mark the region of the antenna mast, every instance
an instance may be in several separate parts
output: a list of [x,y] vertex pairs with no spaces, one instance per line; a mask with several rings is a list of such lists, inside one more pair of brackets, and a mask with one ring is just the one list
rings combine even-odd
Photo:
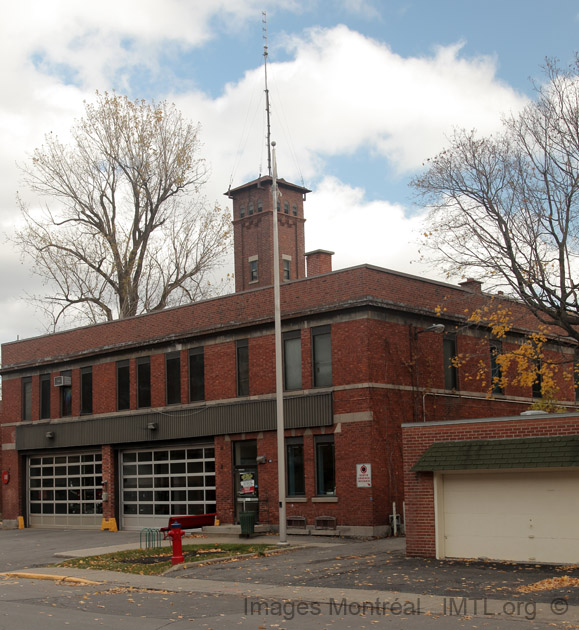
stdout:
[[267,74],[267,59],[268,55],[267,34],[267,22],[266,13],[265,10],[262,14],[264,45],[264,61],[265,83],[266,108],[267,122],[267,136],[266,140],[268,161],[268,175],[272,177],[271,143],[270,107]]

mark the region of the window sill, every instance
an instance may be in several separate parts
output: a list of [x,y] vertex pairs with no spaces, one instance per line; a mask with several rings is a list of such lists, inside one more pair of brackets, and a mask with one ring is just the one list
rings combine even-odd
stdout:
[[334,496],[320,496],[318,497],[312,497],[312,499],[311,499],[313,503],[334,503],[338,502],[338,497]]
[[307,497],[286,497],[286,502],[289,503],[305,503],[308,501]]

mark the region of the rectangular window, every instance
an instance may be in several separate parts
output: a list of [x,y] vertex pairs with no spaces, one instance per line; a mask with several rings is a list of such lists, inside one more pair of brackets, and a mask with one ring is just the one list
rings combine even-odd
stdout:
[[283,280],[288,282],[291,278],[291,260],[286,259],[284,258],[282,262],[283,264]]
[[40,376],[40,419],[46,419],[50,418],[51,413],[50,409],[51,391],[51,374],[44,374]]
[[502,352],[502,345],[500,341],[496,340],[491,340],[490,345],[490,358],[491,378],[492,394],[503,394],[504,391],[501,385],[501,380],[502,376],[500,364],[497,362],[497,358]]
[[305,479],[304,456],[304,451],[303,438],[287,438],[286,442],[287,496],[305,496]]
[[446,336],[443,340],[444,382],[445,389],[450,390],[457,390],[458,388],[457,368],[453,362],[457,355],[456,340],[454,337]]
[[181,402],[181,380],[180,357],[180,352],[174,352],[166,354],[166,401],[167,405],[178,404]]
[[532,398],[543,398],[542,385],[542,363],[540,359],[535,360],[534,368],[536,373],[534,381],[532,385]]
[[117,362],[117,406],[118,410],[123,410],[130,409],[130,365],[128,360]]
[[189,350],[189,398],[191,402],[197,401],[201,401],[205,399],[204,384],[204,351],[203,347],[200,347]]
[[250,276],[249,281],[252,282],[257,282],[258,280],[258,259],[254,259],[249,261],[250,269]]
[[249,396],[249,357],[248,340],[239,340],[236,345],[237,384],[237,390],[238,396]]
[[[72,385],[64,385],[60,387],[61,416],[62,417],[72,416]],[[69,370],[70,371],[63,371],[59,374],[62,376],[71,379],[73,373]]]
[[288,201],[284,201],[284,212],[285,214],[289,214],[289,203]]
[[151,380],[150,357],[142,357],[137,360],[137,406],[140,408],[151,407]]
[[22,420],[32,420],[32,377],[26,377],[22,379]]
[[81,414],[92,414],[93,410],[93,390],[92,367],[81,368]]
[[332,496],[336,494],[335,481],[335,466],[334,435],[321,435],[315,437],[315,454],[316,476],[316,495],[321,496],[328,495]]
[[284,378],[284,388],[287,390],[297,390],[302,389],[302,369],[301,346],[301,333],[299,330],[283,334],[283,356]]
[[312,329],[313,368],[313,373],[314,387],[324,387],[331,386],[332,382],[331,336],[330,330],[330,326],[321,326]]

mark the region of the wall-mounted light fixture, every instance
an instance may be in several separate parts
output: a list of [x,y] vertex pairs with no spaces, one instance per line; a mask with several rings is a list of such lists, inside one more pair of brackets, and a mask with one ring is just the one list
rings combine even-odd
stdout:
[[266,457],[262,455],[263,456],[257,456],[256,459],[256,463],[259,464],[265,464],[266,462]]
[[152,431],[156,431],[158,428],[158,423],[154,422],[149,422],[147,425],[148,430]]
[[52,431],[47,431],[45,435],[45,437],[49,439],[53,439],[55,437],[55,433]]
[[437,323],[430,326],[424,329],[420,330],[414,330],[414,338],[416,339],[418,335],[423,333],[432,332],[439,334],[443,333],[445,330],[445,325],[441,323]]

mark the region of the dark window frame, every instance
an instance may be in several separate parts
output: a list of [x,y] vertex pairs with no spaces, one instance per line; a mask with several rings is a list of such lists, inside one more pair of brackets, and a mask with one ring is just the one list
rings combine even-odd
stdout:
[[498,340],[491,340],[489,345],[490,347],[490,366],[491,390],[493,394],[504,394],[504,389],[500,384],[500,380],[502,376],[501,365],[496,361],[496,357],[502,354],[502,343]]
[[40,410],[39,408],[40,415],[40,419],[51,419],[51,374],[40,374],[39,388]]
[[92,366],[87,366],[89,367],[81,368],[80,372],[81,380],[80,394],[81,400],[81,410],[80,408],[81,415],[89,415],[93,413],[93,383]]
[[543,397],[542,385],[543,381],[543,376],[541,371],[542,367],[542,363],[541,359],[536,359],[534,362],[536,373],[536,377],[532,384],[532,398],[537,399],[542,399]]
[[204,347],[190,348],[188,358],[189,368],[189,398],[190,402],[202,401],[205,400],[205,380],[204,357]]
[[249,362],[249,346],[248,339],[236,341],[236,370],[237,392],[237,397],[244,397],[249,396],[250,391]]
[[[328,387],[332,386],[333,380],[332,350],[331,335],[331,325],[312,327],[311,332],[312,358],[312,369],[313,387]],[[322,341],[327,341],[329,350],[329,360],[324,360],[320,355],[323,349],[321,346]],[[329,365],[328,373],[323,369],[325,365]]]
[[129,360],[125,360],[121,361],[118,361],[116,365],[117,375],[117,410],[127,410],[131,408],[131,395],[130,362]]
[[150,356],[145,357],[139,357],[137,360],[137,408],[151,408],[151,365]]
[[[301,330],[285,332],[282,337],[283,355],[283,366],[284,388],[285,391],[293,391],[303,389],[303,366],[301,350]],[[290,382],[292,366],[288,365],[293,356],[291,352],[288,352],[288,346],[290,345],[299,346],[299,380],[297,377]],[[300,344],[294,344],[297,340]]]
[[455,335],[445,335],[443,338],[443,360],[444,388],[447,390],[452,390],[456,391],[459,389],[458,370],[456,366],[452,364],[452,360],[457,356],[457,340]]
[[288,497],[301,497],[305,496],[305,470],[304,441],[304,437],[288,437],[286,440],[286,492]]
[[314,435],[315,469],[315,482],[316,496],[336,496],[335,440],[333,434],[327,435]]
[[165,386],[166,404],[168,405],[181,404],[181,355],[180,351],[165,353]]
[[[59,388],[60,390],[60,417],[68,417],[72,416],[72,385],[63,385]],[[60,371],[60,376],[64,377],[68,377],[72,379],[72,370]]]
[[259,278],[259,276],[258,269],[259,271],[258,263],[258,259],[256,258],[254,259],[249,261],[249,281],[250,283],[254,282],[258,282]]
[[28,421],[32,420],[32,400],[33,396],[32,387],[32,377],[23,377],[21,380],[21,417],[23,421]]

